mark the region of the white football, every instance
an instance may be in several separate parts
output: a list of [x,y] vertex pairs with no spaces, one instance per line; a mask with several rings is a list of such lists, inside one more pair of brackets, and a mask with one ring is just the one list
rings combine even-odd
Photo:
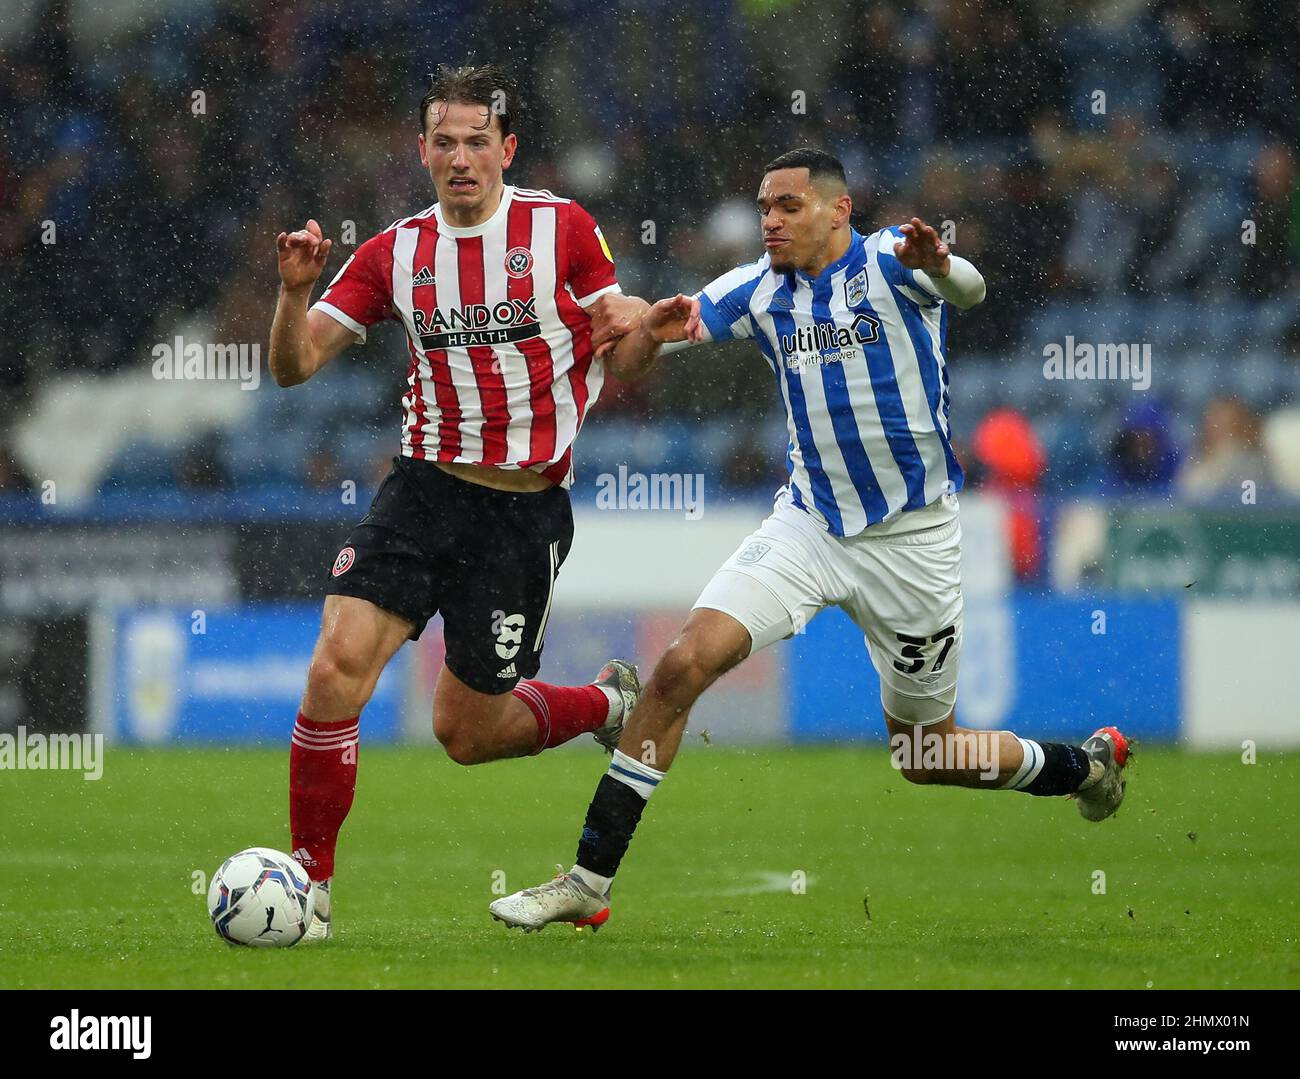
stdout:
[[315,899],[306,871],[287,854],[270,848],[254,847],[239,852],[226,860],[213,876],[208,893],[208,908],[214,929],[229,944],[261,947],[289,947],[302,939],[312,921]]

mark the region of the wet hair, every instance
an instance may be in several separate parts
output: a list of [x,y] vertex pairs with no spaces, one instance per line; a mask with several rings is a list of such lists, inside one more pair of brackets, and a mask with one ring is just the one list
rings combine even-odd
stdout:
[[428,113],[434,101],[440,101],[446,104],[470,104],[481,105],[489,109],[489,127],[493,116],[498,120],[502,137],[507,136],[518,119],[521,111],[517,84],[507,71],[495,65],[485,65],[454,67],[443,65],[430,78],[432,83],[420,103],[421,133],[426,132]]

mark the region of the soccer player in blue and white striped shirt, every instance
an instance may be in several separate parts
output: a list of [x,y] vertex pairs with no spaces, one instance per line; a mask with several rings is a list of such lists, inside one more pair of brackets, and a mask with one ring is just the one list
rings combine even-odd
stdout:
[[1128,742],[1114,727],[1102,728],[1080,745],[1039,742],[1004,732],[964,730],[955,725],[955,698],[963,626],[959,566],[961,532],[956,499],[963,475],[951,447],[945,339],[949,308],[970,309],[985,297],[984,279],[919,218],[863,236],[849,225],[852,205],[841,163],[824,152],[801,148],[768,164],[757,196],[765,255],[720,277],[694,296],[679,295],[653,305],[623,296],[599,301],[593,342],[613,373],[627,379],[648,371],[662,347],[752,337],[769,363],[788,418],[788,482],[778,493],[772,514],[746,539],[705,588],[681,633],[657,664],[591,804],[573,869],[545,885],[496,900],[490,911],[509,924],[535,930],[554,920],[599,926],[608,916],[608,889],[644,807],[676,754],[691,705],[718,677],[754,652],[795,633],[823,608],[839,605],[860,626],[880,680],[883,711],[897,765],[911,782],[1021,790],[1036,795],[1073,795],[1085,819],[1103,820],[1123,799]]

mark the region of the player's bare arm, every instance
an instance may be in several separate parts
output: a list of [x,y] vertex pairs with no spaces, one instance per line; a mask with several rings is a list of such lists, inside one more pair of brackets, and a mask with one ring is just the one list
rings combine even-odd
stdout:
[[982,277],[969,261],[952,254],[949,245],[943,241],[935,229],[918,217],[913,218],[899,228],[906,238],[894,245],[894,253],[905,267],[925,275],[921,282],[923,286],[930,288],[948,302],[961,309],[968,309],[983,301],[986,293],[986,288]]
[[593,350],[599,358],[606,359],[611,355],[619,340],[636,329],[645,313],[651,307],[650,303],[640,297],[617,293],[607,293],[585,309],[592,319],[591,340]]
[[361,339],[356,334],[322,311],[308,311],[311,294],[328,258],[333,240],[323,238],[319,224],[313,219],[308,221],[305,228],[291,233],[280,233],[277,237],[278,268],[281,281],[279,296],[272,326],[268,362],[277,384],[285,388],[302,383],[345,349]]
[[704,340],[699,299],[679,293],[648,306],[643,299],[631,298],[643,306],[638,316],[632,313],[632,308],[613,308],[610,326],[618,326],[620,318],[627,321],[627,327],[611,347],[614,331],[605,334],[606,364],[611,374],[623,381],[636,381],[648,373],[664,344],[689,341],[696,342]]
[[[781,381],[790,429],[805,428],[798,445],[815,451],[818,437],[839,451],[815,454],[820,494],[787,451],[791,483],[779,493],[770,520],[745,539],[702,592],[685,626],[657,663],[589,807],[574,867],[545,884],[497,899],[488,908],[497,919],[532,932],[554,921],[596,926],[608,919],[610,887],[650,796],[666,778],[695,700],[719,677],[751,654],[798,632],[797,613],[827,606],[815,541],[832,561],[848,549],[885,551],[882,562],[856,561],[841,574],[855,594],[836,601],[860,626],[881,682],[882,710],[891,736],[907,739],[920,729],[979,745],[992,767],[970,768],[966,759],[899,767],[909,782],[1017,790],[1040,796],[1074,795],[1085,820],[1097,821],[1113,815],[1124,797],[1127,744],[1119,730],[1105,726],[1080,745],[1026,740],[1009,731],[977,732],[956,727],[957,664],[961,646],[960,535],[953,498],[963,479],[938,414],[927,402],[920,360],[943,371],[943,346],[917,350],[907,326],[877,326],[866,341],[858,328],[867,295],[899,287],[968,308],[984,298],[984,282],[922,219],[864,237],[849,224],[852,206],[842,163],[821,151],[801,147],[780,156],[766,167],[757,200],[767,257],[727,273],[702,290],[709,303],[679,295],[643,309],[630,301],[609,305],[600,318],[603,344],[618,337],[608,366],[625,377],[646,370],[666,342],[758,338]],[[865,395],[886,389],[888,381],[869,368],[861,345],[876,344],[889,356],[895,393],[908,386],[914,415],[930,412],[931,426],[914,431],[911,447],[936,483],[917,485],[930,501],[903,512],[909,543],[891,544],[892,532],[870,531],[891,517],[887,501],[869,510],[852,492],[879,482],[853,473],[839,433],[848,425],[852,445],[887,442],[877,406],[832,409],[823,365],[801,362],[806,353],[830,351],[807,337],[808,323],[831,323],[840,385],[852,377]],[[941,303],[911,301],[911,310],[932,335],[941,328]],[[895,610],[879,600],[902,586],[921,598]],[[824,470],[826,461],[845,462],[837,485]],[[917,377],[898,382],[896,364],[911,362]],[[809,528],[807,506],[819,504],[820,524]],[[786,311],[780,319],[756,317],[755,308]],[[898,458],[894,459],[899,491],[906,485]],[[823,403],[809,410],[807,385]],[[799,421],[788,401],[805,401]],[[653,745],[652,761],[640,754]]]

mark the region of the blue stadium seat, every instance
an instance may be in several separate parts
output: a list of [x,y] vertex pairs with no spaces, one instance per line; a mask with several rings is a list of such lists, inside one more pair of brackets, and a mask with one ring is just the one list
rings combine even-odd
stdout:
[[137,441],[127,444],[117,456],[101,481],[101,490],[109,488],[139,490],[154,487],[170,487],[175,485],[178,456],[173,448],[146,441]]
[[223,450],[228,469],[237,484],[301,483],[309,439],[300,428],[288,427],[278,429],[271,427],[258,427],[226,439]]
[[1227,362],[1208,354],[1186,354],[1175,359],[1176,368],[1158,376],[1161,389],[1171,391],[1171,396],[1180,408],[1198,418],[1205,405],[1212,397],[1230,392],[1225,377]]
[[1257,408],[1269,408],[1275,403],[1283,388],[1285,374],[1282,361],[1274,352],[1253,352],[1236,358],[1226,365],[1226,383],[1234,394]]
[[1281,297],[1265,301],[1254,308],[1252,312],[1251,325],[1253,331],[1251,344],[1257,347],[1276,347],[1280,341],[1300,320],[1300,302],[1291,297]]

